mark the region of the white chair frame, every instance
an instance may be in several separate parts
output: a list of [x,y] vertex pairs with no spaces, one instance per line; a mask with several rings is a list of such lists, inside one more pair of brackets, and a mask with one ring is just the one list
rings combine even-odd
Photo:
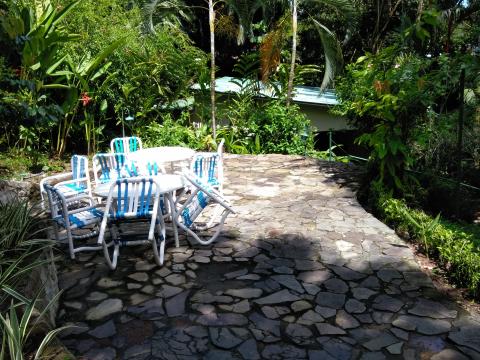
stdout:
[[219,144],[218,144],[216,152],[202,152],[196,153],[190,165],[190,172],[200,179],[205,183],[207,183],[221,194],[223,195],[224,173],[223,150],[225,140],[223,138]]
[[[88,157],[81,155],[73,155],[71,159],[71,172],[58,174],[46,177],[41,180],[39,186],[40,186],[41,204],[43,210],[47,209],[48,197],[45,188],[45,184],[53,185],[62,191],[62,195],[67,199],[73,197],[83,194],[85,194],[92,198],[92,191],[90,178]],[[94,206],[93,202],[89,205]],[[80,185],[84,183],[84,187]]]
[[[119,179],[111,184],[109,194],[106,202],[106,206],[100,229],[98,241],[99,245],[103,246],[105,258],[109,267],[113,270],[117,267],[118,259],[121,245],[133,245],[152,244],[154,256],[157,265],[161,266],[164,261],[165,240],[166,236],[164,217],[159,209],[160,191],[160,184],[153,178],[137,177],[132,178]],[[120,242],[117,231],[115,227],[117,222],[127,221],[134,219],[150,219],[150,224],[147,240],[129,240]],[[105,238],[105,232],[108,225],[113,242],[113,248],[106,243]],[[158,235],[158,240],[155,236],[155,230]]]
[[[234,210],[223,197],[220,193],[206,184],[202,183],[202,180],[189,173],[182,174],[189,184],[191,192],[179,210],[175,213],[175,221],[178,226],[202,245],[208,245],[215,241],[220,234],[227,216],[231,213],[235,214]],[[211,227],[210,222],[202,226],[195,223],[201,213],[209,204],[215,205],[221,208],[222,212],[220,220],[217,225],[218,227],[209,239],[203,239],[193,230],[204,231]]]
[[[90,205],[94,202],[92,197],[84,194],[67,198],[62,194],[61,190],[48,184],[44,184],[44,188],[47,195],[50,208],[50,213],[53,224],[55,237],[58,242],[62,242],[65,238],[60,237],[59,227],[63,227],[66,232],[66,238],[68,242],[70,257],[74,260],[76,252],[87,251],[93,251],[100,250],[102,246],[89,246],[75,247],[74,240],[82,240],[94,237],[98,234],[98,226],[103,216],[103,212],[98,210],[97,206]],[[87,233],[78,235],[73,232],[76,229],[81,229],[94,224],[94,229]]]

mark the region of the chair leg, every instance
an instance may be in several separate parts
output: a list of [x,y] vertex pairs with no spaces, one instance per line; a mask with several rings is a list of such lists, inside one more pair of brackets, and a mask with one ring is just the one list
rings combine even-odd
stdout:
[[112,242],[111,240],[108,244],[104,239],[103,242],[102,241],[104,254],[108,266],[109,266],[111,270],[115,270],[117,265],[119,253],[119,242],[118,244],[116,233],[114,229],[113,231],[111,225],[109,228],[111,236],[112,236]]
[[224,223],[226,219],[230,212],[229,210],[225,210],[222,216],[218,225],[218,227],[213,235],[207,240],[205,240],[200,237],[191,229],[187,227],[181,223],[177,223],[182,229],[186,231],[187,235],[190,235],[197,241],[202,245],[208,245],[214,242],[220,234],[220,233],[223,228]]
[[153,249],[155,261],[156,262],[158,266],[162,266],[164,262],[165,239],[165,238],[161,236],[160,235],[158,239],[154,238],[152,242]]
[[178,229],[177,222],[177,216],[175,202],[174,202],[172,194],[165,194],[168,199],[170,206],[170,211],[173,229],[175,242],[175,247],[179,247]]
[[53,222],[53,226],[55,238],[58,243],[60,243],[60,237],[58,225],[56,222]]
[[159,213],[157,217],[156,224],[156,230],[158,235],[158,239],[153,233],[153,238],[149,239],[152,243],[154,256],[157,265],[162,266],[164,261],[164,254],[166,234],[166,229],[163,214]]
[[66,229],[68,242],[69,246],[69,250],[71,259],[75,259],[75,254],[73,241],[73,237],[71,231],[72,230],[68,228]]

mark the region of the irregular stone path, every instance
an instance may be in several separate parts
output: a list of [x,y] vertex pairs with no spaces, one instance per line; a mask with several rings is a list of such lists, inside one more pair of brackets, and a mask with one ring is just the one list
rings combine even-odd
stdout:
[[119,266],[115,272],[107,270],[101,253],[83,253],[77,262],[64,261],[59,284],[65,290],[59,320],[60,325],[73,323],[78,326],[63,333],[63,341],[74,353],[85,359],[327,359],[455,359],[480,358],[480,323],[436,291],[429,277],[420,271],[412,252],[394,232],[363,209],[342,177],[348,174],[348,166],[295,157],[268,155],[264,156],[229,156],[226,161],[226,193],[231,199],[238,214],[227,219],[224,236],[208,247],[191,244],[183,237],[180,249],[169,245],[165,265],[160,268],[155,266],[150,248],[122,248]]

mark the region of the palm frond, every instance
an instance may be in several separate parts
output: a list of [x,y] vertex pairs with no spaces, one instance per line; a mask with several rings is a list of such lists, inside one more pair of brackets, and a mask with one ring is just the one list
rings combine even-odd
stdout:
[[351,21],[356,19],[358,17],[358,13],[352,0],[302,0],[306,2],[316,3],[327,6],[337,13],[342,15],[347,21]]
[[270,76],[279,66],[281,59],[281,51],[287,39],[287,30],[290,25],[289,18],[283,17],[277,24],[274,30],[271,31],[265,35],[260,46],[260,54],[261,76],[262,82],[267,82]]
[[343,59],[340,45],[334,34],[326,27],[315,19],[312,20],[319,34],[325,57],[325,70],[321,86],[320,86],[322,90],[326,88],[328,84],[332,81],[336,73],[340,71],[343,64]]
[[237,34],[237,41],[238,45],[244,44],[246,36],[251,37],[253,36],[253,32],[252,27],[254,16],[258,10],[264,6],[264,0],[226,0],[227,7],[237,16],[239,28]]
[[188,21],[190,20],[190,15],[182,0],[148,0],[142,5],[143,23],[143,31],[148,34],[152,34],[155,33],[155,25],[161,23],[172,26],[180,25],[181,19]]
[[359,14],[363,13],[359,9],[359,4],[353,0],[302,0],[308,2],[315,4],[319,4],[327,7],[341,16],[345,21],[346,27],[346,31],[345,36],[341,43],[344,46],[351,40],[353,31],[358,26],[359,18]]
[[233,16],[229,15],[219,14],[216,21],[215,27],[216,31],[215,31],[217,35],[222,36],[229,39],[234,39],[238,37],[238,33],[239,29],[237,25]]

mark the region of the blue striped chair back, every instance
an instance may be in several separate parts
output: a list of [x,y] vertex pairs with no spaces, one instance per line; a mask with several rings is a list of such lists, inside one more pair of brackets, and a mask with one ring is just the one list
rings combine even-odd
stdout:
[[[118,179],[111,187],[109,197],[107,201],[107,206],[109,209],[109,219],[115,219],[138,218],[147,218],[152,216],[152,213],[158,211],[159,187],[157,182],[151,178],[137,177],[128,179]],[[110,206],[109,202],[114,203],[116,206]],[[156,203],[157,208],[153,209]]]
[[130,137],[116,138],[112,140],[110,145],[112,153],[125,153],[134,152],[142,149],[142,144],[141,139],[135,136]]
[[88,169],[88,158],[85,156],[77,155],[73,155],[71,159],[72,177],[73,180],[79,179],[87,177]]
[[203,154],[198,154],[194,157],[192,170],[194,174],[204,182],[210,185],[214,186],[220,184],[218,169],[219,163],[219,155],[216,153],[211,153],[209,154],[205,153]]
[[127,162],[125,154],[121,153],[104,153],[102,154],[96,154],[93,159],[93,164],[95,180],[96,184],[107,183],[113,181],[115,181],[120,178],[124,178],[138,176],[137,168],[133,162]]
[[161,169],[156,162],[149,162],[148,161],[147,166],[148,175],[153,176],[157,175],[162,172],[159,170],[162,170]]

